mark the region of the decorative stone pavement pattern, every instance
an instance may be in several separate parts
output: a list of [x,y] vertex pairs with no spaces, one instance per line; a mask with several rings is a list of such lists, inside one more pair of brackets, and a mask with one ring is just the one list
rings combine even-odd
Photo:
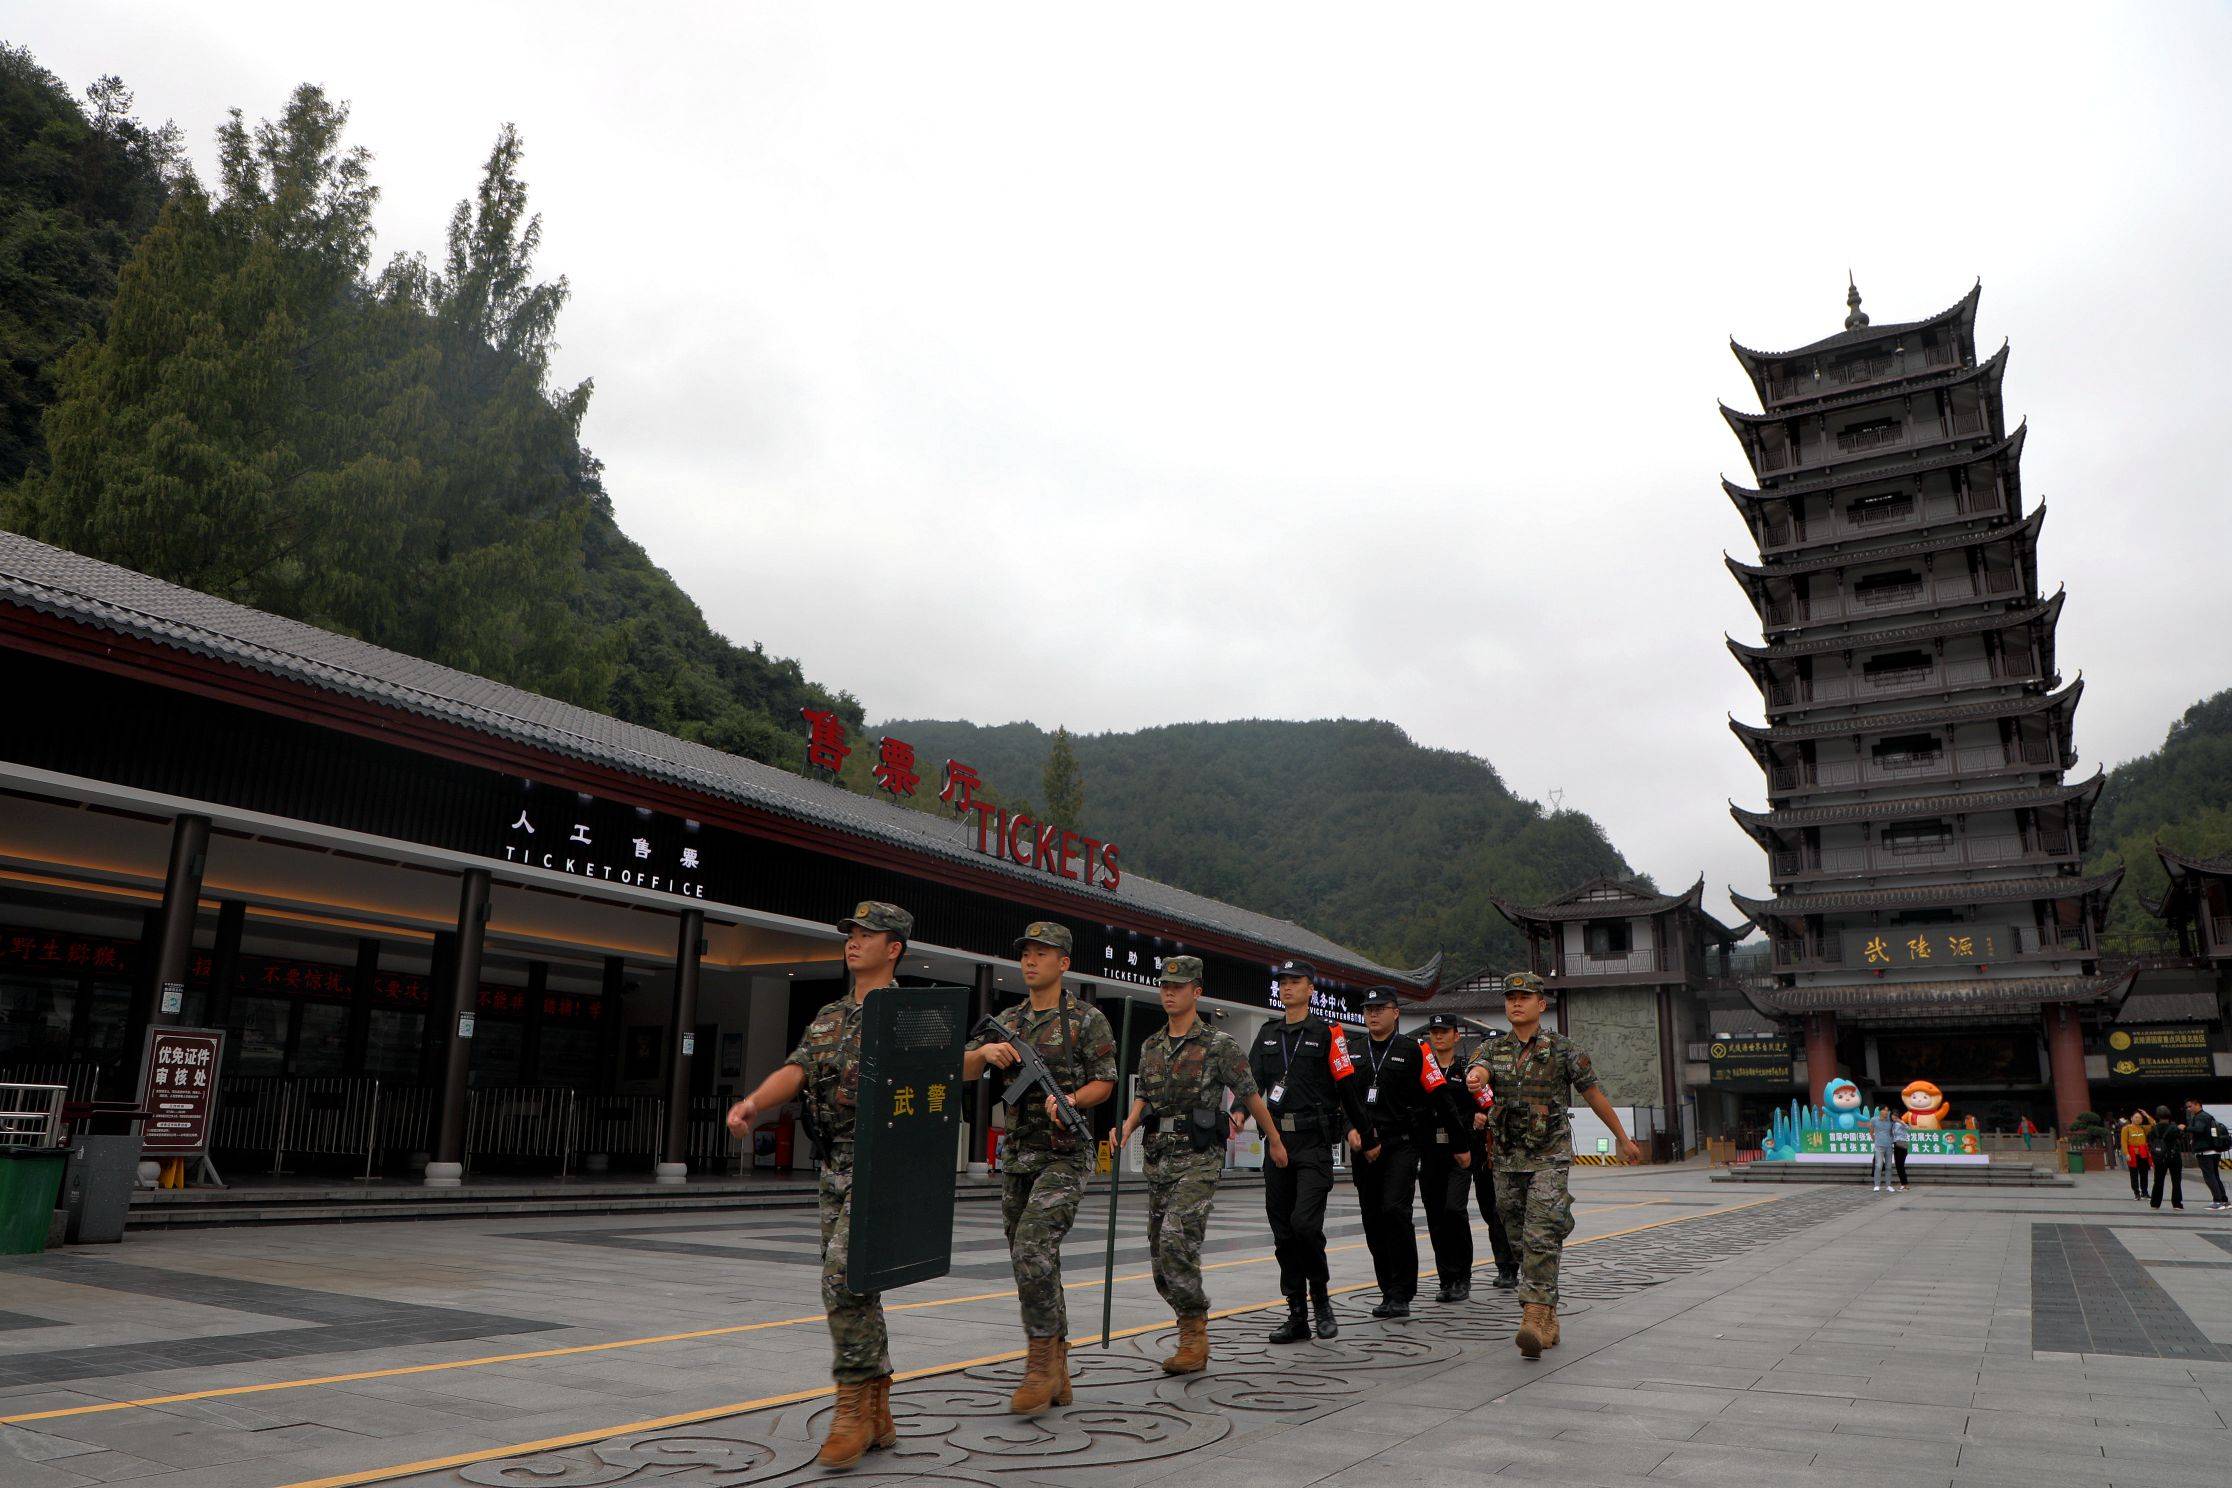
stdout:
[[[1507,1349],[1519,1311],[1511,1296],[1482,1286],[1465,1306],[1425,1305],[1403,1322],[1370,1321],[1371,1294],[1341,1299],[1344,1331],[1337,1339],[1276,1348],[1263,1340],[1264,1315],[1244,1315],[1212,1324],[1212,1369],[1179,1379],[1162,1374],[1157,1362],[1175,1343],[1169,1329],[1117,1341],[1108,1349],[1080,1346],[1070,1357],[1079,1404],[1028,1420],[1005,1413],[1021,1363],[987,1366],[895,1388],[891,1403],[902,1441],[843,1478],[848,1484],[981,1484],[1014,1473],[1072,1481],[1086,1468],[1095,1482],[1140,1483],[1177,1470],[1170,1461],[1224,1443],[1228,1437],[1292,1428],[1351,1406],[1378,1388],[1425,1381],[1462,1362],[1473,1345]],[[615,1484],[683,1483],[752,1488],[818,1475],[810,1462],[834,1404],[824,1398],[793,1407],[469,1466],[453,1477],[481,1488],[609,1488]],[[1569,1252],[1567,1316],[1586,1312],[1593,1301],[1636,1294],[1865,1207],[1862,1196],[1842,1191],[1814,1191],[1762,1205],[1604,1240]]]

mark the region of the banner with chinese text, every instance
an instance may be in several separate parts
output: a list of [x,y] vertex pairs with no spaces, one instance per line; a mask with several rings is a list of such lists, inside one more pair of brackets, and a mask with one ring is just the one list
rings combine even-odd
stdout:
[[2107,1035],[2107,1074],[2113,1080],[2210,1079],[2215,1071],[2206,1023],[2183,1023],[2179,1024],[2112,1026]]
[[1708,1048],[1709,1084],[1726,1089],[1785,1089],[1796,1085],[1794,1048],[1790,1037],[1779,1035],[1714,1038]]

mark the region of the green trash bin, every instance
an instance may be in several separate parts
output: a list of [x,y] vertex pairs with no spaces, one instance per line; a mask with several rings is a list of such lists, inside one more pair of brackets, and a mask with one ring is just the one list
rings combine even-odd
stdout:
[[0,1148],[0,1254],[38,1254],[45,1249],[67,1158],[67,1148]]

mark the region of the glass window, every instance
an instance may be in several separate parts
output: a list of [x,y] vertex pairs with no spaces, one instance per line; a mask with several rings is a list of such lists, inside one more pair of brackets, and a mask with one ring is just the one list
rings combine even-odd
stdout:
[[129,1048],[129,1016],[133,992],[127,983],[102,981],[93,983],[88,1032],[88,1045],[84,1057],[91,1062],[109,1064],[131,1057],[136,1059],[137,1051]]
[[285,1073],[289,1015],[289,1004],[281,999],[243,996],[234,998],[229,1022],[232,1072],[242,1075],[277,1075]]
[[541,1037],[538,1078],[541,1084],[569,1086],[581,1091],[597,1088],[600,1068],[609,1064],[596,1029],[591,1027],[545,1025]]
[[426,1018],[423,1012],[375,1008],[370,1013],[363,1073],[386,1081],[416,1083],[420,1068]]
[[470,1082],[477,1087],[493,1087],[519,1084],[524,1040],[524,1024],[514,1020],[496,1021],[482,1016],[477,1018],[471,1051]]
[[348,1073],[346,1049],[348,1006],[328,1003],[306,1003],[303,1007],[300,1039],[293,1065],[293,1072],[300,1075],[330,1075]]
[[0,1067],[36,1063],[63,1063],[68,1060],[70,1026],[78,994],[78,980],[29,976],[0,976]]

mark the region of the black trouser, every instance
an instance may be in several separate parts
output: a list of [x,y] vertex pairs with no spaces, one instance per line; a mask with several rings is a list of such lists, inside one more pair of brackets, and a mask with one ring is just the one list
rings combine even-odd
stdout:
[[1331,1147],[1322,1136],[1284,1133],[1289,1159],[1287,1167],[1265,1166],[1265,1204],[1279,1267],[1282,1292],[1292,1308],[1304,1308],[1310,1290],[1324,1290],[1329,1282],[1323,1219],[1333,1181]]
[[2152,1190],[2151,1207],[2159,1209],[2163,1201],[2165,1181],[2167,1179],[2173,1206],[2182,1208],[2182,1157],[2175,1153],[2164,1153],[2156,1158]]
[[1893,1151],[1897,1183],[1902,1188],[1907,1186],[1906,1166],[1909,1149],[1903,1145],[1895,1145]]
[[1457,1167],[1450,1147],[1438,1144],[1423,1148],[1419,1166],[1419,1186],[1438,1279],[1443,1286],[1469,1281],[1474,1253],[1470,1219],[1471,1172]]
[[1384,1302],[1409,1303],[1416,1295],[1420,1267],[1412,1205],[1420,1166],[1420,1150],[1411,1137],[1383,1134],[1380,1155],[1375,1161],[1354,1153],[1354,1177],[1362,1209],[1363,1227]]
[[2211,1193],[2212,1201],[2218,1204],[2227,1203],[2226,1190],[2218,1170],[2222,1154],[2212,1152],[2196,1153],[2195,1160],[2204,1183]]
[[2131,1188],[2136,1198],[2143,1199],[2147,1197],[2149,1165],[2148,1159],[2142,1155],[2127,1154],[2127,1164]]
[[1471,1173],[1477,1200],[1489,1227],[1492,1254],[1499,1276],[1516,1277],[1520,1258],[1507,1232],[1495,1194],[1493,1163],[1482,1144],[1476,1144]]

